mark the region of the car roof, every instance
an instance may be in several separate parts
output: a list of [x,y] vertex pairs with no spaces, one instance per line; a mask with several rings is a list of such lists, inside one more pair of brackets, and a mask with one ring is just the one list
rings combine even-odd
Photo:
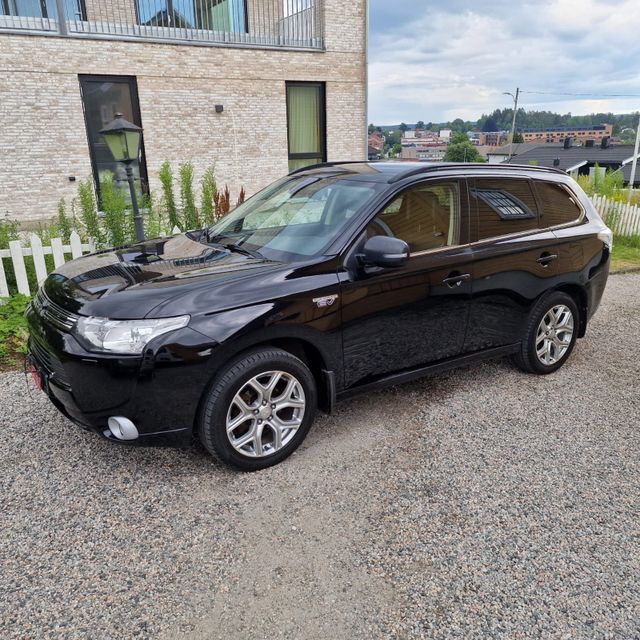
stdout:
[[553,168],[529,165],[505,164],[435,162],[379,161],[343,161],[341,162],[329,162],[313,165],[292,171],[289,175],[307,175],[330,176],[342,175],[346,178],[386,183],[393,183],[418,175],[470,175],[481,172],[487,172],[513,175],[550,173],[567,177],[567,173]]

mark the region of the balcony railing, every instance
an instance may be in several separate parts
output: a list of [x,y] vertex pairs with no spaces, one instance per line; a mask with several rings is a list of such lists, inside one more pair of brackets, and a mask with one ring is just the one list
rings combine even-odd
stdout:
[[323,49],[323,0],[46,0],[23,2],[16,0],[0,0],[0,32],[40,33],[65,36],[176,42],[193,44],[316,49]]

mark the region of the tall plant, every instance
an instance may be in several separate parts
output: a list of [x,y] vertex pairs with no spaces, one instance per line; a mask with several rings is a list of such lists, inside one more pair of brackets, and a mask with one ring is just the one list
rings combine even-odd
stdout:
[[101,203],[104,214],[104,221],[109,243],[113,246],[123,246],[131,237],[130,226],[127,217],[127,202],[125,191],[116,187],[113,180],[113,174],[106,172],[101,176],[100,185]]
[[78,198],[80,210],[80,217],[86,229],[87,235],[100,241],[104,241],[104,235],[101,230],[99,222],[92,178],[88,178],[78,184]]
[[213,165],[204,172],[201,184],[202,189],[201,204],[201,213],[202,223],[206,225],[211,224],[216,221],[216,208],[215,203],[217,195],[217,187]]
[[179,169],[182,212],[182,216],[186,230],[191,229],[195,229],[199,227],[199,217],[197,208],[195,202],[195,197],[193,189],[193,165],[190,161],[180,165]]
[[174,178],[172,169],[169,161],[165,161],[161,166],[159,173],[159,178],[161,183],[166,214],[171,228],[175,226],[181,227],[181,221],[180,221],[176,204],[173,187]]
[[73,229],[73,225],[71,220],[67,215],[66,210],[66,206],[64,198],[61,198],[58,203],[58,213],[56,219],[56,229],[66,243],[68,242]]

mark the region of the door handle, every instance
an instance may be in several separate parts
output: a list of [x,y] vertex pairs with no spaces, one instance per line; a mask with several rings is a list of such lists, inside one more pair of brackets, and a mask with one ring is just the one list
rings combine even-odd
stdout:
[[536,261],[544,267],[548,266],[548,263],[558,258],[558,254],[543,253]]
[[463,281],[467,281],[471,279],[471,274],[465,273],[467,274],[463,274],[451,275],[446,278],[444,278],[442,282],[451,288],[461,285]]

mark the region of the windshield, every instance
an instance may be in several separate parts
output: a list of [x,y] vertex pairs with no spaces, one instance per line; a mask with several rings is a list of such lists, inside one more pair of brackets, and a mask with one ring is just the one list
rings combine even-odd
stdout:
[[208,242],[234,246],[272,260],[289,261],[319,255],[336,239],[354,215],[371,200],[381,187],[375,183],[347,180],[340,176],[322,177],[308,176],[289,176],[274,183],[245,202],[209,229],[206,235]]

